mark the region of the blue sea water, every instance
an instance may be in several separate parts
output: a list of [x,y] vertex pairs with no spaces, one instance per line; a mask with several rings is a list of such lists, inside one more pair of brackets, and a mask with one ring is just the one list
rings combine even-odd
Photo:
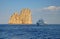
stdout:
[[4,24],[0,24],[0,39],[60,39],[60,24],[56,24],[44,25],[38,25],[34,24],[28,25],[16,25]]

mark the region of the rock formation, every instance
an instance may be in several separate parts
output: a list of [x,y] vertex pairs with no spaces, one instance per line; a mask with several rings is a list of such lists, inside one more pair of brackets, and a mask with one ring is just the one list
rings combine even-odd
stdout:
[[22,9],[22,10],[18,16],[18,13],[17,12],[12,15],[9,21],[9,24],[32,24],[32,22],[31,11],[30,10],[26,8],[27,9]]

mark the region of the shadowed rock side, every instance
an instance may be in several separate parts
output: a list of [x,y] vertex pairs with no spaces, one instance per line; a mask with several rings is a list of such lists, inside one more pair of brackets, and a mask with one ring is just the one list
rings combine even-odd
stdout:
[[12,15],[9,21],[9,24],[32,24],[32,22],[31,11],[28,9],[22,9],[22,10],[18,16],[18,13],[17,12]]

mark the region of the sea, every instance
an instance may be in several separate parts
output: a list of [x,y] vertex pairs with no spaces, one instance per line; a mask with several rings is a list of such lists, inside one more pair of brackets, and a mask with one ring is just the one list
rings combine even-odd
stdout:
[[60,24],[51,24],[43,25],[31,24],[0,24],[0,39],[60,39]]

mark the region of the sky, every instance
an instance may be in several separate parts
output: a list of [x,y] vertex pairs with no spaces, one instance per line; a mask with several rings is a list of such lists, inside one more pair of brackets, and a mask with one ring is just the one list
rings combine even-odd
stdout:
[[15,12],[21,13],[19,12],[24,8],[29,8],[31,11],[33,24],[37,24],[36,23],[39,19],[43,19],[45,23],[50,24],[60,24],[60,0],[0,0],[0,24],[8,24],[8,22],[10,18],[11,15]]

